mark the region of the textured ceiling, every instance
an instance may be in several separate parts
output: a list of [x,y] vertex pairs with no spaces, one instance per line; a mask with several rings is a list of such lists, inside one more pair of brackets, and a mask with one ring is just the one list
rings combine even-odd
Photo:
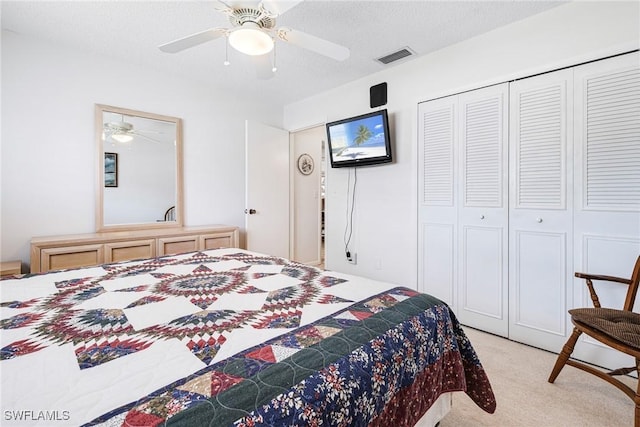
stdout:
[[[229,48],[230,66],[223,66],[226,45],[223,37],[176,54],[167,54],[158,50],[158,45],[210,28],[230,26],[227,17],[214,9],[210,1],[3,1],[1,5],[2,28],[11,31],[107,57],[151,67],[198,81],[217,91],[229,91],[241,97],[270,102],[276,107],[301,99],[392,66],[379,64],[375,59],[407,46],[420,56],[562,4],[562,2],[530,1],[329,1],[305,0],[277,18],[275,27],[286,26],[344,45],[351,50],[350,59],[340,62],[283,42],[276,42],[277,74],[270,80],[258,80],[252,59]],[[227,4],[252,3],[229,0]]]

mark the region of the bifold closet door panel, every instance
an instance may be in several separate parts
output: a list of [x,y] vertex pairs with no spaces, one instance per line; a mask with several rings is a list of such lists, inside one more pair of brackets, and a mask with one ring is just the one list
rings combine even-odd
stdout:
[[566,340],[569,323],[567,312],[573,274],[572,267],[572,184],[572,143],[573,139],[571,121],[573,110],[573,69],[567,69],[513,82],[510,87],[510,129],[509,254],[509,338],[552,351],[559,351]]
[[[575,99],[575,175],[574,232],[575,262],[573,270],[622,277],[630,277],[632,267],[640,251],[640,55],[637,52],[576,67],[574,75]],[[633,366],[634,361],[618,352],[610,350],[590,339],[584,339],[576,347],[574,355],[598,365],[610,367]],[[595,283],[603,307],[621,307],[625,297],[626,286],[608,283]],[[574,279],[573,307],[588,307],[592,305],[584,280]],[[640,311],[640,304],[636,304],[635,311]]]
[[457,285],[458,305],[456,313],[461,323],[503,336],[508,336],[508,109],[509,93],[508,84],[504,83],[464,93],[458,96],[459,160],[457,169],[459,178],[458,227],[458,278]]
[[442,300],[456,310],[455,284],[457,279],[456,243],[458,238],[457,233],[457,210],[456,197],[457,177],[455,167],[457,159],[457,131],[456,127],[457,97],[452,96],[418,104],[418,154],[419,158],[418,187],[418,289]]

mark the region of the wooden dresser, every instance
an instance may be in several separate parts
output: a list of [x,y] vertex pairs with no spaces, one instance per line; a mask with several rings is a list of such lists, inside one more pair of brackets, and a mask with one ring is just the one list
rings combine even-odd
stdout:
[[11,275],[21,274],[21,261],[8,261],[4,262],[0,262],[0,276]]
[[214,225],[212,226],[182,227],[173,229],[108,232],[32,238],[31,242],[30,269],[31,273],[45,272],[53,270],[82,267],[114,262],[173,254],[185,252],[239,246],[239,227]]

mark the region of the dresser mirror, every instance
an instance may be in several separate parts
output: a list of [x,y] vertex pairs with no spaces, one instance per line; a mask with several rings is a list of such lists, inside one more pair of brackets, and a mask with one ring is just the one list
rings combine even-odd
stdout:
[[97,173],[96,224],[97,231],[114,231],[153,228],[166,228],[183,226],[182,187],[182,119],[162,115],[97,104],[95,112],[96,134],[98,161]]

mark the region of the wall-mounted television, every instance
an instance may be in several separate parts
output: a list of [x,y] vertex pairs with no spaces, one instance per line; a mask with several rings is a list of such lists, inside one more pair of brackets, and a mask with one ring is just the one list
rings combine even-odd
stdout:
[[391,162],[392,160],[391,141],[388,122],[387,110],[386,109],[332,122],[326,124],[331,168],[365,166]]

